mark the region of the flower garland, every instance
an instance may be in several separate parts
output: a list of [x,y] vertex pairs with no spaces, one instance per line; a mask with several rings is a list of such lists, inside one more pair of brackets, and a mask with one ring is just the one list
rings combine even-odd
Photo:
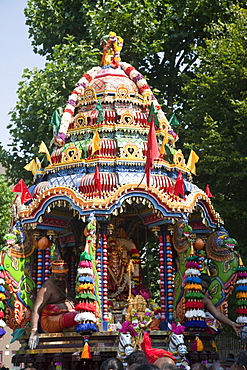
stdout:
[[242,260],[240,256],[239,257],[239,266],[236,271],[237,271],[237,278],[235,291],[236,291],[237,304],[238,308],[237,307],[236,312],[238,315],[236,321],[238,324],[242,324],[246,325],[247,323],[247,269],[244,265]]
[[[75,317],[75,321],[79,323],[76,327],[76,332],[80,333],[86,331],[94,331],[94,332],[98,330],[96,324],[97,320],[95,315],[96,309],[95,304],[87,301],[96,301],[96,297],[94,294],[94,286],[92,282],[94,281],[93,273],[92,268],[92,256],[85,251],[81,253],[80,258],[79,266],[77,272],[78,272],[76,288],[77,293],[76,298],[80,302],[75,306],[75,310],[79,312]],[[80,268],[84,265],[91,266],[86,268]]]
[[128,332],[130,333],[132,337],[137,337],[143,330],[147,330],[148,326],[151,324],[153,316],[153,311],[146,307],[143,317],[141,322],[139,316],[137,309],[132,309],[130,315],[130,321],[126,321],[122,324],[122,328],[118,330],[126,334]]
[[132,66],[129,64],[125,62],[120,62],[119,64],[120,66],[127,75],[137,86],[139,90],[140,94],[144,95],[145,93],[149,93],[152,99],[152,101],[158,112],[157,115],[159,122],[165,125],[167,125],[169,130],[171,130],[171,128],[168,121],[157,100],[151,90],[146,80],[143,75]]
[[6,325],[5,320],[4,322],[5,312],[4,314],[5,309],[5,305],[4,301],[6,300],[5,290],[4,285],[5,283],[3,271],[4,269],[2,265],[0,265],[0,338],[2,338],[6,333],[5,329],[4,328]]
[[111,294],[110,292],[109,295],[109,296],[111,299],[117,297],[124,289],[127,283],[129,283],[129,278],[128,274],[125,274],[124,276],[124,280],[121,286],[119,286],[116,292]]
[[79,302],[74,308],[78,312],[74,319],[78,323],[76,327],[76,332],[83,335],[84,344],[81,355],[81,358],[86,359],[92,358],[88,341],[89,341],[89,337],[88,332],[92,333],[98,331],[97,322],[97,310],[98,306],[96,297],[98,284],[97,274],[97,270],[95,268],[95,257],[96,235],[96,220],[94,216],[90,214],[90,221],[84,231],[86,238],[85,250],[81,253],[77,271],[76,293],[77,292],[76,298]]
[[68,128],[71,121],[71,117],[73,116],[74,112],[76,106],[78,101],[83,94],[86,88],[92,80],[98,73],[101,69],[101,67],[93,67],[93,68],[88,71],[88,72],[84,74],[75,86],[75,88],[72,92],[68,99],[61,121],[59,132],[54,140],[57,145],[61,146],[65,144],[65,141]]
[[58,370],[62,370],[62,362],[55,362],[55,369]]
[[200,274],[200,266],[198,262],[198,256],[194,252],[193,244],[191,244],[191,248],[189,257],[187,257],[185,276],[185,284],[184,288],[186,301],[185,304],[185,317],[187,320],[184,325],[189,329],[193,329],[192,330],[204,328],[206,327],[204,306],[203,301],[204,296],[201,290],[202,290]]

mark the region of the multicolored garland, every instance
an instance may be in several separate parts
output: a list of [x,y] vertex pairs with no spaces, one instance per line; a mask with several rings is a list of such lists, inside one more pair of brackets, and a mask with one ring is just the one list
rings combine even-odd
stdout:
[[154,95],[151,90],[146,80],[142,74],[132,66],[129,64],[125,62],[120,62],[119,64],[120,66],[130,79],[136,84],[138,88],[140,93],[144,96],[148,94],[151,98],[154,105],[158,112],[157,115],[159,122],[164,125],[168,127],[168,133],[170,129],[172,131],[168,121],[162,109]]
[[160,297],[161,315],[161,322],[165,323],[166,321],[166,316],[165,311],[166,307],[165,300],[165,274],[164,267],[165,269],[164,262],[164,240],[162,235],[160,235],[159,238],[159,257],[160,277]]
[[86,228],[86,241],[85,250],[81,254],[77,271],[76,288],[76,299],[80,302],[75,306],[75,310],[79,312],[75,317],[75,321],[78,322],[76,328],[76,332],[83,335],[84,342],[84,346],[82,351],[81,358],[86,359],[92,358],[88,342],[90,333],[98,331],[96,314],[97,308],[96,292],[95,287],[97,285],[95,275],[93,268],[93,261],[95,258],[92,243],[94,243],[94,235],[96,232],[96,225],[95,218],[92,217]]
[[194,252],[193,244],[191,243],[190,255],[187,259],[185,275],[185,287],[184,285],[186,303],[185,304],[185,316],[186,320],[184,325],[185,325],[187,329],[193,329],[191,330],[206,328],[205,316],[204,305],[203,301],[204,297],[203,293],[201,292],[202,288],[200,274],[200,266],[198,263],[198,256]]
[[68,128],[71,122],[71,119],[74,113],[74,111],[78,101],[83,94],[86,88],[92,80],[98,73],[101,69],[101,67],[94,67],[84,74],[78,82],[75,87],[68,99],[61,121],[59,132],[55,139],[54,140],[57,145],[61,146],[65,144],[65,141]]
[[247,269],[244,265],[242,260],[240,256],[239,257],[239,266],[236,271],[237,271],[237,278],[235,291],[236,291],[237,304],[238,308],[237,307],[236,312],[238,315],[236,322],[240,324],[247,324]]
[[4,322],[5,312],[5,304],[4,302],[6,299],[4,284],[5,283],[3,271],[4,269],[2,265],[1,263],[0,268],[0,338],[2,338],[6,333],[7,332],[3,329],[6,325],[5,320]]

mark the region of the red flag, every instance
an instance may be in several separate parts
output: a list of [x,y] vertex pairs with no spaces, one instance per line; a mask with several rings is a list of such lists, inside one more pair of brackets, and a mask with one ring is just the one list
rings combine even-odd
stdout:
[[211,192],[208,184],[207,183],[205,190],[206,195],[210,198],[210,197],[214,197]]
[[147,156],[145,168],[147,186],[149,189],[150,185],[150,178],[151,168],[153,167],[154,163],[154,159],[159,158],[160,155],[156,137],[154,122],[154,118],[152,115],[152,119],[150,125],[150,129],[148,134],[147,151]]
[[100,193],[101,189],[101,185],[100,176],[98,165],[96,165],[96,167],[95,172],[93,177],[94,185],[95,190],[98,190]]
[[32,199],[32,197],[23,179],[21,179],[14,187],[11,191],[13,192],[17,192],[21,193],[21,203],[23,204]]
[[180,196],[178,195],[181,195],[184,199],[184,182],[183,178],[182,173],[183,172],[179,171],[176,181],[176,183],[174,189],[174,195]]

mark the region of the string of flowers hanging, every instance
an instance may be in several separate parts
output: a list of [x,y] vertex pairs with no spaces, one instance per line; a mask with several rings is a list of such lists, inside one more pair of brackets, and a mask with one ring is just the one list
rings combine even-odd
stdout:
[[236,303],[238,307],[235,312],[238,314],[236,321],[238,324],[242,324],[247,325],[247,267],[245,267],[242,260],[240,256],[239,257],[239,266],[236,271],[237,273],[236,289],[235,287],[237,301]]
[[98,309],[97,302],[95,287],[97,284],[97,279],[95,276],[96,271],[95,266],[95,257],[96,233],[96,219],[92,216],[85,230],[86,234],[86,241],[85,250],[81,254],[77,271],[76,288],[76,298],[78,302],[74,309],[79,312],[75,317],[75,321],[78,322],[76,328],[76,332],[83,335],[84,342],[84,346],[82,351],[81,358],[87,359],[92,358],[88,341],[91,333],[98,331],[97,322]]
[[200,329],[206,327],[204,305],[203,301],[204,297],[202,290],[200,275],[200,266],[198,263],[198,256],[194,252],[194,248],[191,242],[191,248],[189,257],[187,257],[185,276],[185,287],[184,285],[186,303],[185,301],[185,314],[186,320],[184,325],[185,325],[187,329]]
[[4,278],[3,269],[4,269],[2,264],[0,264],[0,338],[2,338],[6,333],[5,329],[4,328],[6,325],[4,318],[5,316],[5,304],[4,302],[6,298],[4,284],[5,283]]

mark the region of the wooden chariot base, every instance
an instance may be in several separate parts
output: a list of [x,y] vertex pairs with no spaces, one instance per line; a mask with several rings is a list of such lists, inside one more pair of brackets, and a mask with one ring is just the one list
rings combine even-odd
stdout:
[[[93,370],[99,370],[101,363],[111,357],[116,357],[118,348],[118,332],[114,331],[95,332],[90,336],[89,341],[92,359],[81,359],[81,354],[84,344],[82,335],[74,332],[52,333],[44,333],[39,335],[39,344],[36,349],[32,350],[28,347],[28,336],[22,336],[20,339],[21,347],[13,357],[12,361],[13,365],[18,366],[24,362],[25,367],[32,366],[38,370],[53,370],[56,368],[55,363],[62,363],[62,369],[71,370],[78,370],[82,369]],[[188,350],[187,359],[192,363],[200,361],[207,361],[211,362],[217,359],[217,354],[212,344],[213,336],[206,333],[201,333],[200,338],[203,342],[204,346],[204,350],[200,352],[192,352],[191,348],[195,338],[195,334],[185,333],[185,340]],[[152,331],[149,333],[152,340],[152,347],[167,349],[170,331]]]

